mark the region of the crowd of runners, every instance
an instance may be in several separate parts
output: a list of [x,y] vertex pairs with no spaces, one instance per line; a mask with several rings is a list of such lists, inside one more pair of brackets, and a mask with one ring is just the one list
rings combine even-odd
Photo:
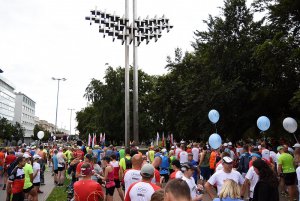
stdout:
[[[141,150],[133,144],[129,147],[116,147],[112,145],[106,147],[97,145],[92,148],[83,145],[79,147],[76,143],[56,144],[44,144],[38,147],[34,146],[7,147],[2,149],[0,153],[0,172],[2,193],[6,193],[6,200],[20,201],[27,200],[38,201],[38,193],[43,193],[40,189],[40,185],[44,185],[44,173],[46,169],[52,172],[54,184],[58,187],[65,187],[68,195],[68,200],[85,201],[93,201],[100,200],[113,201],[115,190],[120,200],[131,201],[177,201],[203,200],[205,194],[215,201],[239,201],[243,200],[260,201],[279,201],[280,195],[291,201],[299,200],[300,172],[300,143],[290,146],[282,141],[278,142],[272,141],[248,140],[235,143],[229,142],[224,143],[221,147],[215,150],[210,148],[208,144],[204,142],[199,143],[182,141],[166,148],[151,146]],[[68,186],[64,186],[66,176],[71,180]]]

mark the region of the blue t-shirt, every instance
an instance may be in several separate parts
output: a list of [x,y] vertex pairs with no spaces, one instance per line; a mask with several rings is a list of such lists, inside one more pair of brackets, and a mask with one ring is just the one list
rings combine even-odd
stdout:
[[53,158],[53,166],[54,170],[57,170],[58,168],[58,160],[56,155],[53,155],[52,160]]
[[222,198],[222,200],[219,198],[214,198],[213,201],[244,201],[241,199],[233,199],[229,197],[225,198]]
[[92,150],[93,156],[97,158],[97,162],[99,162],[101,159],[100,155],[101,151],[102,150],[97,149],[96,150]]
[[[195,182],[197,182],[197,176],[198,172],[195,170],[193,174],[193,179],[194,177]],[[197,162],[193,160],[189,161],[196,169],[197,167]]]
[[160,174],[169,174],[169,166],[170,166],[169,162],[169,158],[166,156],[162,156],[161,154],[162,162],[160,166]]

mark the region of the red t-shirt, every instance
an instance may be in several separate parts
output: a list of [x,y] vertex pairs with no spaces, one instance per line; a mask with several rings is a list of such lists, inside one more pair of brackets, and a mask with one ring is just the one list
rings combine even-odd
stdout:
[[16,156],[14,155],[9,154],[9,155],[6,156],[5,160],[6,168],[7,168],[9,164],[10,164],[16,160]]
[[4,165],[5,158],[5,154],[2,152],[0,152],[0,167],[3,167]]
[[76,150],[78,151],[75,151],[74,156],[77,158],[81,158],[79,159],[84,160],[84,152],[80,150]]
[[104,195],[100,184],[92,180],[81,180],[74,183],[74,193],[75,201],[99,201],[101,197],[103,199],[104,199]]
[[153,184],[160,183],[160,174],[158,170],[156,169],[155,168],[154,175],[154,176],[151,181]]
[[25,181],[25,177],[24,170],[21,168],[15,168],[11,175],[9,176],[8,181],[10,183],[12,183],[12,193],[14,194],[18,193],[23,192],[23,189]]
[[[79,163],[78,164],[76,167],[76,174],[80,174],[81,172],[81,168],[84,163],[86,162],[83,161]],[[91,166],[92,171],[93,169],[94,164],[90,163],[89,163]]]

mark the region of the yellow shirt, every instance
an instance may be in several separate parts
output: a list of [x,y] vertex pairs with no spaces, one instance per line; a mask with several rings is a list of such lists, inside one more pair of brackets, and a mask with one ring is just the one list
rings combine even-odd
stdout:
[[[123,170],[126,170],[126,163],[125,158],[122,158],[119,163],[119,166],[122,167]],[[124,156],[129,160],[132,158],[129,156]]]

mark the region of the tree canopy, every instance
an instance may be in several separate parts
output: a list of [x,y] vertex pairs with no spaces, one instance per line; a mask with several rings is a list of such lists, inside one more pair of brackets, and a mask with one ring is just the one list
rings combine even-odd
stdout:
[[[195,30],[195,40],[192,44],[194,50],[190,52],[184,52],[179,48],[175,50],[174,58],[168,57],[167,75],[151,76],[139,69],[139,113],[140,137],[142,141],[154,137],[156,132],[172,132],[177,139],[203,139],[207,140],[209,135],[215,131],[214,126],[208,121],[207,114],[212,108],[219,111],[221,118],[217,125],[218,131],[222,137],[237,140],[244,137],[255,136],[260,137],[259,132],[256,126],[256,121],[259,116],[266,115],[271,119],[271,128],[265,134],[275,136],[281,136],[283,132],[282,121],[287,116],[298,117],[300,110],[300,91],[299,86],[300,50],[299,46],[300,42],[300,3],[296,0],[257,0],[248,8],[246,4],[246,0],[225,0],[219,16],[209,16],[205,22],[207,30]],[[84,96],[92,104],[77,113],[78,129],[84,139],[85,133],[102,132],[108,133],[111,140],[124,140],[124,68],[120,67],[116,69],[109,67],[104,78],[104,83],[94,78],[87,88]],[[264,17],[259,18],[254,16],[261,16],[263,12]]]

